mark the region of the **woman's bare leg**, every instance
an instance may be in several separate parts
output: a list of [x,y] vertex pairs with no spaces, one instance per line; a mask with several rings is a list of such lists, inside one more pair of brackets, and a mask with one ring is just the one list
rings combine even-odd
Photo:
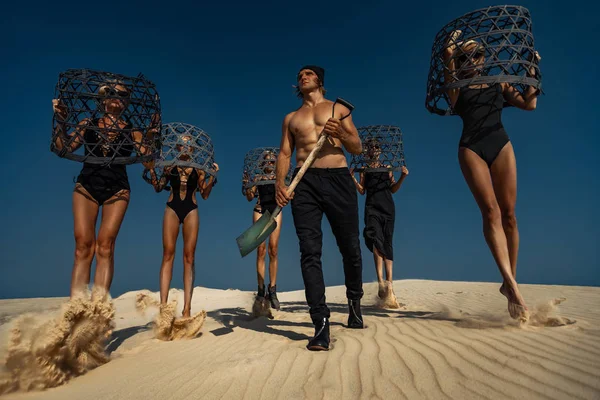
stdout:
[[373,245],[373,254],[376,271],[377,278],[378,282],[378,297],[383,298],[385,294],[385,288],[383,276],[383,257],[375,245]]
[[393,260],[384,259],[386,275],[386,280],[390,282],[392,282]]
[[102,214],[101,223],[96,244],[96,268],[94,280],[94,287],[103,289],[108,293],[111,285],[114,273],[114,260],[115,242],[127,209],[129,202],[129,191],[123,190],[105,202],[102,207]]
[[269,258],[269,272],[270,286],[276,286],[277,275],[278,267],[278,246],[281,229],[282,219],[282,215],[281,213],[276,217],[277,227],[271,234],[269,238],[268,250]]
[[[483,230],[484,236],[504,280],[507,290],[506,296],[510,303],[525,307],[525,303],[520,293],[515,280],[512,275],[508,246],[506,236],[503,229],[500,209],[493,189],[490,172],[485,162],[471,150],[464,148],[460,148],[459,153],[459,161],[463,175],[481,211],[483,222]],[[509,308],[512,317],[516,317],[514,312]]]
[[515,210],[517,194],[517,177],[516,160],[512,144],[509,142],[500,153],[494,162],[491,167],[491,175],[494,189],[501,213],[503,227],[507,240],[512,275],[516,280],[516,274],[519,245],[519,235]]
[[192,211],[185,217],[182,230],[184,243],[183,255],[184,267],[184,307],[182,313],[183,317],[191,317],[191,304],[193,292],[195,276],[195,253],[197,242],[199,226],[199,219],[198,210],[196,209]]
[[[266,246],[266,241],[258,246],[257,250],[257,254],[256,265],[258,286],[264,289],[265,283],[264,285],[265,272]],[[253,223],[255,223],[262,215],[259,213],[253,211]]]
[[179,228],[180,222],[175,212],[167,206],[165,209],[163,220],[163,255],[160,273],[160,298],[161,305],[167,305],[169,291],[172,278],[173,266],[177,238],[179,233]]
[[282,216],[281,212],[276,218],[277,226],[274,231],[270,234],[268,246],[269,262],[269,279],[270,281],[266,291],[266,296],[268,298],[271,308],[278,310],[280,310],[280,303],[278,299],[276,284],[278,268],[278,247],[281,228]]
[[75,247],[74,262],[72,273],[70,295],[72,298],[77,293],[86,289],[90,282],[91,266],[95,250],[95,229],[99,208],[98,204],[92,200],[91,196],[82,194],[86,190],[78,185],[73,193],[73,206]]
[[373,246],[373,254],[376,271],[376,273],[377,279],[379,283],[382,283],[384,279],[383,276],[383,257],[379,251],[376,247],[377,246]]

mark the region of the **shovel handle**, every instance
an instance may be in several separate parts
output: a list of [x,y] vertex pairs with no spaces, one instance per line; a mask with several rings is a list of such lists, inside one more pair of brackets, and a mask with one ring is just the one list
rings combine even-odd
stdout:
[[307,158],[289,186],[287,192],[288,196],[291,195],[302,178],[306,171],[312,164],[323,146],[329,135],[322,133],[317,143]]
[[[307,158],[289,186],[288,185],[287,194],[289,197],[293,192],[307,170],[314,161],[320,150],[330,135],[322,134],[321,135],[317,143]],[[272,216],[274,219],[280,212],[282,207],[278,206],[274,210]]]

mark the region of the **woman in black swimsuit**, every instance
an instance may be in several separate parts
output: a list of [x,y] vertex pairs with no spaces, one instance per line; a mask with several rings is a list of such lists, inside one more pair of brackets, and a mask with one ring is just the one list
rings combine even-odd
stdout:
[[[519,236],[515,214],[517,186],[516,160],[512,145],[502,124],[501,115],[505,101],[512,105],[524,110],[535,110],[538,91],[531,85],[523,95],[509,83],[499,83],[490,85],[474,85],[447,91],[451,106],[463,120],[463,130],[459,144],[458,155],[460,166],[465,179],[482,213],[484,236],[503,278],[503,283],[499,291],[508,299],[508,310],[513,319],[528,320],[528,310],[515,280],[519,242]],[[456,31],[450,35],[444,54],[447,67],[445,81],[452,82],[455,71],[461,69],[462,76],[457,78],[463,79],[479,75],[485,59],[485,49],[477,42],[472,40],[462,43],[454,43],[462,32]],[[528,73],[533,77],[536,72],[533,66]],[[536,51],[535,56],[540,61],[539,55]]]
[[[71,283],[71,297],[87,288],[90,281],[91,264],[95,255],[97,263],[94,280],[94,287],[109,291],[114,273],[114,252],[116,239],[130,199],[130,188],[125,164],[99,165],[84,162],[73,193],[74,234],[76,243],[75,258]],[[133,145],[114,146],[119,150],[114,151],[111,145],[129,142],[121,129],[132,129],[131,125],[122,119],[121,114],[126,107],[130,93],[123,84],[117,82],[101,87],[98,93],[102,96],[111,96],[102,102],[104,114],[99,118],[82,120],[69,135],[65,134],[65,125],[59,123],[56,128],[57,132],[53,144],[58,150],[75,151],[85,142],[85,154],[97,157],[129,157],[134,150],[139,154],[147,154],[148,149],[142,145],[143,132],[132,131]],[[52,104],[57,121],[64,121],[67,116],[66,107],[55,99]],[[116,130],[107,134],[107,139],[98,135],[90,126]],[[98,237],[96,237],[96,223],[100,207],[102,207],[102,217]],[[154,135],[158,131],[150,129],[147,135]]]
[[[163,257],[160,272],[160,301],[163,306],[167,304],[169,291],[172,275],[176,244],[180,225],[183,225],[184,252],[183,256],[184,270],[184,304],[182,317],[191,317],[191,304],[195,272],[195,255],[199,226],[198,208],[195,195],[198,190],[204,200],[207,200],[216,181],[212,175],[207,180],[205,172],[196,168],[175,166],[165,169],[163,175],[159,181],[154,171],[153,165],[150,165],[151,182],[157,192],[162,191],[168,183],[171,189],[170,195],[166,205],[163,221]],[[191,147],[178,144],[179,159],[183,161],[189,160]],[[181,136],[182,141],[187,142],[192,140],[191,136]],[[217,172],[219,167],[215,162],[214,167]]]
[[[269,300],[272,308],[279,310],[280,304],[277,297],[276,288],[276,282],[278,267],[278,244],[280,235],[282,220],[282,212],[276,218],[277,226],[275,230],[270,234],[268,247],[269,261],[269,272],[270,284],[265,288],[265,271],[267,247],[266,242],[261,243],[257,249],[257,261],[256,259],[258,287],[257,299],[264,298]],[[273,184],[256,185],[245,191],[245,195],[248,201],[252,201],[255,197],[259,197],[253,211],[253,223],[259,220],[264,212],[268,211],[272,214],[277,206],[275,198],[275,185]],[[269,151],[263,156],[264,160],[261,166],[266,175],[261,176],[261,180],[275,180],[274,168],[275,170],[276,157],[273,152]]]
[[[407,168],[403,165],[400,179],[396,181],[392,171],[369,171],[360,173],[360,182],[354,177],[354,169],[350,170],[352,178],[359,193],[366,196],[364,219],[365,227],[363,231],[366,246],[373,254],[377,277],[379,285],[378,296],[384,299],[386,288],[393,284],[392,272],[393,264],[393,238],[395,218],[395,205],[392,195],[398,191],[409,172]],[[365,141],[364,145],[367,150],[370,168],[389,168],[389,166],[383,165],[380,161],[381,148],[376,138],[371,138]],[[386,280],[383,279],[383,264],[385,264]]]

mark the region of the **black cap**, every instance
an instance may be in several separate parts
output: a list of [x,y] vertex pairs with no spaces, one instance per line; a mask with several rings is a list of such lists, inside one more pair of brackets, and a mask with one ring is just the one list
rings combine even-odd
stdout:
[[306,65],[299,70],[298,75],[303,69],[308,69],[314,72],[318,77],[322,85],[324,85],[324,80],[325,70],[322,68],[318,66],[314,65]]

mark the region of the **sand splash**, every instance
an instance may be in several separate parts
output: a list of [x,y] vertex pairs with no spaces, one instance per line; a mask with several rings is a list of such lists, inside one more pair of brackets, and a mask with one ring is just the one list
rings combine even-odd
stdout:
[[266,298],[257,296],[253,302],[252,311],[252,316],[256,318],[261,317],[266,317],[270,319],[274,318],[270,305],[270,301]]
[[536,305],[531,314],[527,325],[537,327],[553,327],[569,325],[576,323],[576,320],[556,315],[551,315],[559,309],[556,307],[567,299],[563,297],[564,298],[556,298],[550,301]]
[[559,327],[574,324],[576,320],[556,315],[558,309],[558,305],[565,301],[567,298],[556,298],[549,301],[538,304],[530,309],[527,320],[514,319],[509,316],[504,314],[480,313],[473,315],[456,310],[452,310],[447,307],[442,305],[440,315],[443,319],[454,320],[457,326],[472,329],[503,328],[518,327],[522,329],[534,329],[546,327]]
[[399,303],[395,295],[393,288],[392,282],[384,281],[384,284],[380,288],[376,302],[376,307],[384,309],[398,309],[405,306],[403,304]]
[[198,336],[205,321],[206,317],[206,311],[204,310],[190,317],[183,317],[175,318],[177,301],[172,301],[165,305],[161,305],[160,302],[154,299],[147,293],[139,293],[136,297],[136,309],[143,313],[148,307],[159,307],[159,313],[154,321],[154,331],[157,338],[164,341],[169,341],[183,339],[190,339]]
[[92,292],[86,291],[75,296],[64,305],[57,316],[51,317],[39,314],[26,314],[19,317],[14,321],[11,331],[5,363],[8,374],[0,379],[0,394],[18,391],[40,390],[59,386],[84,373],[108,362],[110,358],[104,350],[114,328],[115,309],[110,295],[103,290],[94,288]]

